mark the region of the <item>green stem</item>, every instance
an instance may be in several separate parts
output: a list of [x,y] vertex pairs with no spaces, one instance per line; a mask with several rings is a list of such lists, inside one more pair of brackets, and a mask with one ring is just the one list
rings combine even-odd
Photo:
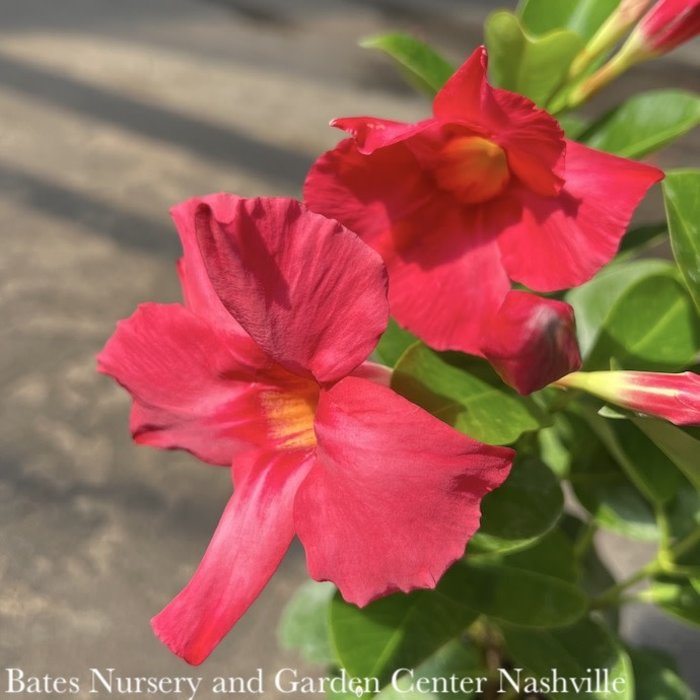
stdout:
[[655,509],[655,516],[660,534],[660,538],[659,549],[657,555],[657,560],[664,568],[672,563],[673,559],[671,552],[671,534],[669,521],[665,511],[659,505]]
[[652,575],[661,571],[660,563],[655,560],[646,565],[626,579],[606,590],[599,596],[591,601],[591,609],[597,609],[604,608],[619,603],[627,589],[639,582]]
[[696,546],[700,541],[700,525],[668,549],[671,559],[674,561],[681,557]]
[[[599,609],[618,604],[624,600],[639,599],[638,595],[629,596],[625,595],[628,588],[651,576],[660,573],[672,573],[674,569],[674,562],[696,546],[700,541],[700,526],[697,526],[694,530],[670,547],[661,547],[656,559],[646,565],[626,579],[606,590],[599,596],[591,601],[590,609]],[[662,522],[666,524],[665,516]]]
[[594,537],[598,530],[598,525],[593,520],[589,520],[586,524],[585,528],[574,545],[574,551],[577,559],[581,559],[587,552],[593,543]]
[[565,390],[556,395],[546,407],[547,413],[555,413],[564,410],[569,404],[577,399],[581,396],[581,392],[576,389],[569,389],[555,383],[550,386]]

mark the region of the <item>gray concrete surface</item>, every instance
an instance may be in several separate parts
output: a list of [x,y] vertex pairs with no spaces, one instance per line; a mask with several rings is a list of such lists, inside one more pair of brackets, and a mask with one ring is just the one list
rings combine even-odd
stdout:
[[[368,113],[412,120],[426,113],[426,103],[404,87],[384,60],[356,48],[357,37],[393,28],[411,29],[440,44],[457,61],[479,43],[481,19],[498,3],[436,0],[210,0],[2,0],[0,7],[0,219],[3,223],[0,262],[0,379],[3,388],[0,421],[0,667],[21,666],[28,674],[85,675],[87,667],[114,667],[124,675],[186,675],[193,672],[169,654],[151,635],[147,620],[181,587],[197,564],[229,493],[226,471],[202,466],[186,455],[136,448],[127,437],[127,395],[94,372],[94,357],[120,317],[128,316],[139,301],[179,299],[174,265],[179,249],[167,215],[168,206],[193,194],[214,191],[298,195],[305,171],[315,155],[338,138],[326,125],[332,116]],[[305,575],[302,554],[295,547],[268,589],[206,664],[204,675],[250,675],[260,666],[266,675],[287,664],[304,668],[295,655],[278,650],[274,631],[283,603]],[[638,610],[624,623],[631,637],[675,650],[698,688],[697,635]],[[692,84],[697,75],[698,49],[688,46],[665,61],[638,71],[634,79],[651,86]],[[697,163],[699,143],[696,135],[662,155],[663,165]],[[607,557],[619,572],[632,566],[628,546],[608,542]],[[658,216],[658,197],[647,206],[646,216]],[[617,89],[615,97],[636,87],[629,79]]]

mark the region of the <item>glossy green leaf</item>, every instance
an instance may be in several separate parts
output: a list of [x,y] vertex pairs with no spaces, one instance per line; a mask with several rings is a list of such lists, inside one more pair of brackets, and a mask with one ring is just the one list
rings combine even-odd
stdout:
[[687,579],[677,578],[669,576],[659,576],[653,580],[649,589],[642,594],[643,599],[656,605],[670,615],[688,624],[700,626],[700,594]]
[[[551,696],[565,700],[586,697],[595,700],[635,700],[635,688],[632,664],[620,641],[602,621],[591,619],[582,619],[574,625],[558,629],[544,630],[524,630],[508,626],[502,628],[507,647],[517,666],[527,669],[541,679],[552,681],[553,669],[557,670],[559,678],[591,679],[591,688],[574,688],[570,682],[565,690],[560,684],[557,692]],[[601,677],[606,670],[610,686],[596,684],[595,669],[600,669]],[[540,685],[539,688],[545,693],[549,693]],[[619,679],[614,687],[615,679]]]
[[633,96],[595,122],[580,136],[580,140],[591,147],[629,158],[640,158],[659,149],[681,137],[700,123],[700,98],[695,94],[679,90],[668,89],[651,91]]
[[366,48],[379,49],[395,60],[403,70],[408,80],[417,87],[430,95],[435,95],[454,72],[455,68],[434,49],[424,42],[410,35],[398,33],[393,33],[367,38],[361,41],[360,45]]
[[674,266],[666,261],[653,259],[635,261],[609,266],[599,273],[593,280],[569,291],[566,296],[566,301],[572,305],[575,311],[577,330],[577,335],[582,356],[586,358],[590,353],[614,304],[622,297],[631,286],[647,277],[658,275],[674,276],[675,272]]
[[454,566],[445,576],[442,582],[446,588],[454,591],[465,604],[495,620],[527,627],[551,627],[565,625],[579,618],[585,611],[587,600],[584,594],[576,585],[576,566],[572,545],[566,536],[556,530],[551,531],[533,546],[528,549],[504,556],[479,554],[467,558],[467,563]]
[[571,29],[585,39],[590,39],[596,31],[617,6],[621,0],[521,0],[518,6],[518,12],[525,27],[530,31],[537,34],[543,34],[556,29],[565,28]]
[[556,425],[559,419],[559,413],[553,416],[554,425],[543,429],[538,432],[537,436],[541,459],[556,476],[560,479],[564,479],[568,477],[570,468],[571,458],[569,451],[563,443]]
[[375,352],[379,361],[391,367],[395,365],[403,353],[412,345],[416,343],[418,339],[408,331],[400,327],[393,318],[390,318],[386,331],[382,336],[376,348]]
[[673,658],[666,654],[656,650],[646,649],[627,649],[632,663],[635,679],[635,700],[697,700],[697,697],[681,678]]
[[700,491],[700,439],[687,429],[682,429],[665,421],[648,418],[633,419],[638,428],[647,435],[676,466],[696,489]]
[[[416,668],[398,676],[376,696],[377,700],[439,700],[443,698],[456,698],[460,700],[469,700],[476,697],[478,692],[486,686],[479,680],[486,675],[480,660],[481,653],[472,647],[467,645],[460,640],[452,640],[438,650]],[[449,679],[455,677],[454,685]]]
[[664,197],[673,252],[686,284],[698,310],[700,310],[700,170],[679,170],[668,172],[663,184]]
[[602,326],[585,364],[587,369],[609,369],[611,358],[615,358],[626,369],[674,371],[684,368],[691,364],[700,349],[700,318],[687,291],[680,281],[668,275],[649,275],[629,286],[613,305]]
[[630,479],[644,496],[651,502],[661,506],[673,498],[679,485],[680,476],[674,465],[660,448],[629,420],[607,420],[590,411],[585,414],[589,424]]
[[555,525],[562,512],[564,502],[561,488],[557,479],[549,468],[536,458],[524,458],[516,461],[507,480],[503,485],[486,496],[482,502],[482,516],[480,529],[471,541],[470,550],[506,552],[524,548],[534,543]]
[[625,473],[603,443],[584,419],[569,412],[566,416],[571,432],[564,437],[571,455],[571,466],[570,481],[577,499],[601,527],[631,538],[643,540],[657,540],[659,535],[654,512],[649,504],[630,481]]
[[566,79],[569,67],[574,58],[584,48],[584,42],[578,35],[569,30],[557,30],[540,37],[529,35],[523,28],[517,16],[507,11],[498,11],[489,16],[484,27],[485,42],[489,53],[489,70],[492,83],[499,87],[525,95],[542,107]]
[[361,609],[345,602],[338,594],[331,603],[330,622],[333,642],[341,665],[353,676],[377,678],[382,686],[389,681],[394,670],[401,667],[414,668],[427,660],[449,641],[458,636],[476,619],[478,613],[463,604],[459,589],[445,584],[444,578],[435,591],[417,591],[407,595],[397,594],[380,599]]
[[298,650],[304,658],[310,662],[325,665],[335,662],[335,656],[332,650],[330,640],[329,614],[331,600],[335,592],[335,586],[329,583],[319,583],[312,581],[307,581],[299,587],[286,606],[281,619],[278,634],[281,646],[285,648]]
[[457,353],[437,353],[419,342],[405,352],[398,363],[392,377],[392,388],[413,402],[421,406],[437,417],[473,438],[490,444],[509,444],[526,432],[531,431],[548,424],[549,420],[543,410],[529,397],[522,397],[505,385],[485,361]]

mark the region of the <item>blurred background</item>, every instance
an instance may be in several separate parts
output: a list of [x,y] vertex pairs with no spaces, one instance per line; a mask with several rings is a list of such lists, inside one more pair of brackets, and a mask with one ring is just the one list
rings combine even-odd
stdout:
[[[386,59],[356,47],[359,37],[393,29],[409,30],[434,43],[458,63],[481,41],[481,25],[488,12],[508,3],[457,0],[0,0],[0,218],[3,227],[0,272],[2,415],[0,421],[0,667],[21,666],[27,673],[86,676],[88,667],[115,667],[120,675],[252,675],[259,666],[269,678],[283,665],[305,668],[294,653],[278,650],[275,629],[284,603],[305,576],[303,554],[296,544],[266,591],[199,672],[170,655],[151,634],[148,620],[186,583],[202,554],[230,492],[228,471],[201,465],[187,455],[133,447],[127,431],[128,396],[95,371],[95,356],[119,319],[128,316],[139,302],[180,300],[174,264],[180,249],[167,213],[170,205],[195,194],[226,190],[242,194],[299,195],[305,172],[315,157],[340,137],[326,126],[333,116],[366,114],[413,121],[427,114],[430,104],[406,87]],[[685,676],[700,690],[699,635],[639,606],[628,610],[623,623],[627,637],[679,656]],[[594,112],[642,87],[697,87],[700,48],[697,41],[630,73],[590,107]],[[662,167],[699,164],[700,136],[696,132],[655,158]],[[603,552],[615,574],[629,570],[645,553],[609,537]],[[661,217],[661,197],[655,190],[639,216],[651,221]]]

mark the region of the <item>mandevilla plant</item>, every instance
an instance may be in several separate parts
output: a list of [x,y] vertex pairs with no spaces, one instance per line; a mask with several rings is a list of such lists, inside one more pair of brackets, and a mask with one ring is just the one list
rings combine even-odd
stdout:
[[[351,135],[315,162],[304,184],[304,201],[216,194],[183,202],[172,210],[184,253],[178,268],[185,304],[145,304],[119,326],[99,357],[99,367],[132,394],[131,434],[139,444],[188,450],[203,461],[230,467],[235,488],[206,553],[189,584],[152,620],[155,633],[175,653],[194,665],[202,662],[247,610],[275,571],[295,535],[302,541],[311,579],[292,599],[281,622],[281,641],[328,669],[330,697],[424,698],[571,697],[674,700],[694,697],[666,654],[630,646],[618,633],[619,608],[629,601],[645,601],[692,625],[700,625],[700,252],[700,170],[663,171],[637,160],[674,141],[700,122],[700,98],[677,89],[636,94],[600,118],[589,120],[572,111],[632,66],[665,53],[700,32],[699,0],[523,0],[515,13],[496,11],[486,21],[484,42],[456,70],[431,47],[407,35],[391,34],[363,42],[394,57],[414,84],[434,97],[432,115],[413,125],[372,117],[340,118],[333,123]],[[595,551],[598,529],[656,544],[656,557],[624,580],[615,581]],[[635,209],[649,189],[661,179],[668,221],[628,231]],[[649,248],[669,236],[674,260],[649,257]]]

